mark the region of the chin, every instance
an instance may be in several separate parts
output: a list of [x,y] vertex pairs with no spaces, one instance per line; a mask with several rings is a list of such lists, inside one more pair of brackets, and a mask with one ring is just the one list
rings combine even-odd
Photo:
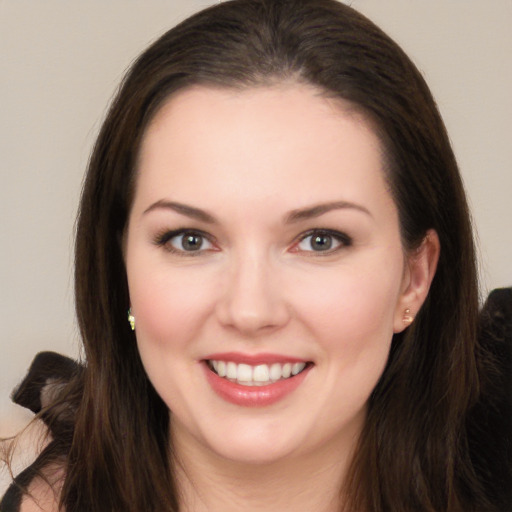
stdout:
[[211,422],[196,429],[189,429],[198,444],[198,450],[206,449],[210,454],[227,462],[245,465],[259,465],[272,464],[291,457],[301,451],[305,445],[305,436],[288,428],[283,429],[284,422],[269,421],[253,418],[240,418],[221,424]]
[[236,464],[257,466],[274,464],[291,458],[296,450],[286,445],[279,445],[269,440],[264,442],[260,439],[249,442],[245,442],[245,440],[235,440],[231,439],[231,443],[220,446],[210,446],[217,454],[228,461]]

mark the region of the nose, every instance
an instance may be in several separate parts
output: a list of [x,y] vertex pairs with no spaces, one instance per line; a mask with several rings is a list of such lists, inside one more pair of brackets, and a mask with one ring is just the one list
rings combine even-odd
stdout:
[[216,309],[218,319],[222,325],[236,330],[245,336],[256,336],[276,330],[286,325],[290,317],[290,312],[285,297],[285,291],[279,278],[279,271],[276,264],[272,264],[267,257],[255,254],[249,255],[245,254],[230,263],[230,267],[222,284],[222,293]]

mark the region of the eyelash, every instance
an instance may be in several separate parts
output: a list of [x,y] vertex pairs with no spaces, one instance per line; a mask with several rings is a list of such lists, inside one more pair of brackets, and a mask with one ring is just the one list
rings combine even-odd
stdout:
[[[309,255],[322,256],[326,256],[337,252],[343,248],[350,247],[353,242],[351,238],[344,233],[333,230],[315,228],[299,235],[292,245],[291,252],[312,253]],[[173,238],[189,235],[202,238],[202,240],[214,245],[214,238],[200,230],[181,228],[176,230],[166,231],[156,236],[154,240],[155,244],[174,254],[185,257],[191,257],[198,256],[211,249],[201,249],[189,251],[175,247],[169,243]],[[319,237],[328,237],[339,244],[333,248],[330,247],[325,250],[316,251],[312,250],[300,250],[299,245],[309,238],[314,236]]]
[[165,248],[168,251],[179,256],[190,257],[198,256],[210,249],[200,249],[196,251],[188,251],[174,247],[170,243],[171,240],[179,236],[185,236],[187,235],[199,237],[213,245],[215,240],[209,235],[199,230],[181,228],[179,229],[170,231],[166,231],[156,236],[154,242],[158,246]]
[[[316,228],[301,234],[293,245],[292,252],[300,252],[311,255],[318,256],[327,256],[335,253],[344,248],[350,247],[354,241],[346,234],[338,231],[327,229],[320,229]],[[339,244],[333,248],[330,247],[323,251],[313,251],[315,250],[306,251],[299,249],[298,246],[307,239],[314,236],[319,237],[329,237]]]

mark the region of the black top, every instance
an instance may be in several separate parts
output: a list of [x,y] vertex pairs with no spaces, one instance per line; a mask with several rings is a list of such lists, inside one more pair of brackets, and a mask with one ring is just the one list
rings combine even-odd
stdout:
[[[470,411],[467,422],[470,452],[475,470],[486,490],[490,501],[495,504],[496,510],[503,512],[512,512],[512,288],[496,289],[490,294],[481,312],[480,319],[479,342],[480,357],[483,367],[480,400]],[[54,352],[42,352],[36,356],[26,376],[13,393],[12,398],[14,402],[39,414],[53,394],[51,388],[56,385],[56,381],[66,381],[84,369],[79,363]],[[34,463],[17,476],[0,503],[0,512],[19,512],[23,491],[44,466],[44,459],[41,455]],[[47,423],[53,438],[58,438],[60,428],[72,421],[74,411],[70,406],[70,410],[63,410],[58,422]],[[493,368],[492,372],[485,372],[486,364]],[[40,418],[45,421],[44,413]]]
[[[69,381],[72,376],[82,371],[83,367],[77,362],[65,356],[52,352],[40,352],[34,359],[24,379],[14,390],[11,397],[13,402],[26,408],[38,415],[55,393],[55,386],[61,386],[62,382]],[[23,489],[27,488],[32,480],[44,467],[44,455],[46,450],[51,449],[51,443],[36,460],[33,464],[17,475],[13,483],[7,490],[0,503],[0,512],[19,512],[23,494]],[[65,424],[72,420],[72,406],[58,417],[60,422],[49,422],[43,412],[41,418],[46,424],[54,439],[59,437]]]

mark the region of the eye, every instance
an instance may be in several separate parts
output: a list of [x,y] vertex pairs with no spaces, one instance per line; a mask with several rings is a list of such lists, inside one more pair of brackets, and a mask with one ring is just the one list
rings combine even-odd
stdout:
[[332,253],[342,247],[351,245],[351,239],[343,233],[329,230],[313,230],[303,235],[302,235],[298,242],[294,247],[295,251],[308,252],[317,252]]
[[198,231],[188,230],[177,230],[164,233],[164,234],[156,238],[156,245],[163,246],[171,252],[180,253],[199,253],[210,250],[214,248],[213,244],[206,235]]

